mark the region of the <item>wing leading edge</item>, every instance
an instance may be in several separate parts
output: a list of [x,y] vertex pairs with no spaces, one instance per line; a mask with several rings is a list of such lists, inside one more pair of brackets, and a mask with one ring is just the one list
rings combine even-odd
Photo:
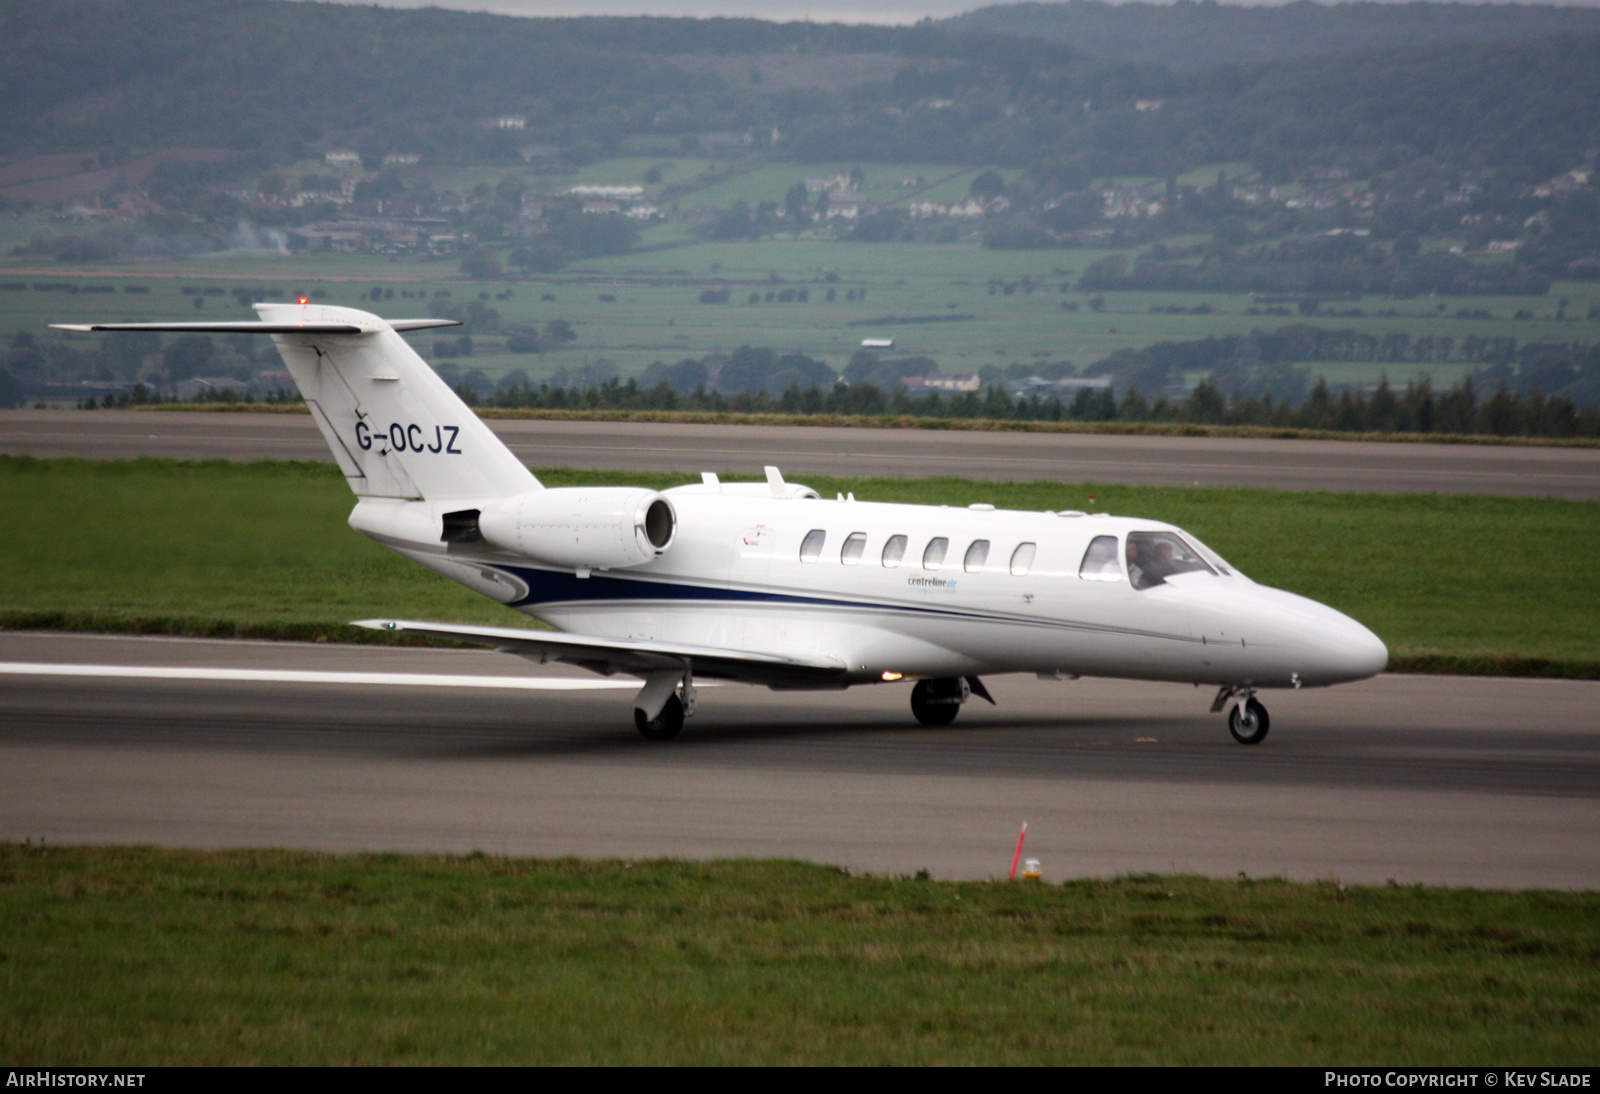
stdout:
[[543,662],[558,661],[606,675],[621,673],[643,677],[666,670],[692,669],[695,676],[731,679],[783,688],[826,687],[845,675],[848,666],[840,659],[823,654],[793,655],[645,641],[624,641],[518,628],[478,627],[398,620],[367,619],[352,624],[366,628],[485,645]]
[[[260,321],[228,321],[206,322],[187,322],[60,324],[50,324],[51,328],[77,332],[154,332],[201,333],[314,334],[346,334],[355,335],[371,333],[380,328],[363,326],[350,323],[326,322],[283,323]],[[462,325],[460,320],[427,317],[423,319],[399,319],[387,321],[388,328],[400,332],[406,332]]]

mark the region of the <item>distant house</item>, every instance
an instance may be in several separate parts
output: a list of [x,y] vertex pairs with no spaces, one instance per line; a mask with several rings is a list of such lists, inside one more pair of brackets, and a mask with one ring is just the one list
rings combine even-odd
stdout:
[[328,166],[347,169],[359,169],[362,165],[361,157],[358,152],[346,149],[336,149],[325,153],[325,162]]
[[808,193],[826,192],[832,197],[836,195],[845,197],[853,195],[856,191],[855,183],[847,172],[837,172],[827,176],[806,178],[805,185]]
[[867,338],[862,340],[860,344],[862,349],[893,349],[895,344],[894,339],[890,338]]
[[415,165],[420,163],[421,159],[420,153],[392,152],[384,156],[383,161],[384,166],[409,165]]
[[487,128],[517,130],[523,130],[526,126],[526,117],[522,115],[501,115],[482,120],[479,124]]
[[944,374],[934,373],[919,377],[909,377],[906,381],[906,390],[910,393],[940,392],[955,393],[975,392],[980,390],[981,382],[976,373],[960,373]]
[[596,214],[617,213],[621,211],[621,207],[619,203],[612,201],[585,201],[582,206],[582,211],[587,214]]
[[644,192],[643,187],[628,185],[577,185],[569,188],[568,194],[573,196],[614,200],[628,200],[641,198]]

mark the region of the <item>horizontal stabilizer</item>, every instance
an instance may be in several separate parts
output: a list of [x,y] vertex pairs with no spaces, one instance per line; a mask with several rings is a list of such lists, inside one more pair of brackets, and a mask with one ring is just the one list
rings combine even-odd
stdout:
[[666,668],[681,668],[690,663],[696,676],[719,677],[756,683],[801,684],[811,681],[822,683],[842,675],[847,667],[841,660],[825,655],[780,654],[648,641],[626,641],[520,628],[479,627],[397,620],[358,620],[353,625],[394,633],[402,633],[491,646],[542,661],[560,661],[610,675],[617,672],[639,675]]
[[539,481],[409,345],[402,332],[461,325],[457,320],[433,317],[389,320],[360,309],[314,304],[302,299],[299,303],[255,303],[256,320],[59,324],[62,329],[87,332],[170,332],[184,334],[263,334],[269,336],[353,492],[360,497],[438,501],[472,498],[477,504],[541,490]]
[[458,320],[442,318],[425,318],[421,319],[400,319],[388,321],[389,327],[398,332],[404,332],[462,325],[462,321]]
[[[143,332],[210,333],[301,334],[357,334],[370,333],[375,329],[348,323],[311,322],[303,323],[280,323],[256,321],[217,321],[212,322],[99,323],[95,324],[51,324],[51,328],[79,332]],[[387,320],[389,329],[401,332],[462,325],[458,320],[438,318]]]

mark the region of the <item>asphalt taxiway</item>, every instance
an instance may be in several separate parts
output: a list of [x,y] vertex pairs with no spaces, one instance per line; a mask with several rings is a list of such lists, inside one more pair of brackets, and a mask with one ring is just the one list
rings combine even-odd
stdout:
[[[912,477],[949,476],[993,480],[1046,480],[1119,484],[1238,486],[1348,491],[1465,493],[1600,499],[1600,449],[1502,445],[1465,445],[1091,434],[490,419],[490,426],[522,461],[533,466],[615,470],[715,471],[759,479],[763,465],[776,464],[793,480],[808,474]],[[248,413],[0,410],[0,452],[41,457],[331,460],[327,448],[308,415]]]
[[212,847],[277,846],[346,850],[421,850],[599,857],[795,857],[876,873],[1003,877],[1022,821],[1030,823],[1026,854],[1041,859],[1046,877],[1171,872],[1503,887],[1596,888],[1600,877],[1600,682],[1392,676],[1334,689],[1266,694],[1275,727],[1259,747],[1234,745],[1204,692],[1185,686],[993,677],[997,708],[972,702],[949,729],[923,730],[910,717],[904,685],[821,694],[783,694],[739,686],[709,687],[678,742],[646,743],[630,725],[631,685],[486,652],[11,633],[0,634],[0,839]]

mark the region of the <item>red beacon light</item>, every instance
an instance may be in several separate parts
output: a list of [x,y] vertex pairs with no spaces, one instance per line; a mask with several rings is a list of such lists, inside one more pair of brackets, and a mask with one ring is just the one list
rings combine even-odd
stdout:
[[306,296],[300,296],[298,299],[298,304],[302,306],[306,306],[310,299]]

